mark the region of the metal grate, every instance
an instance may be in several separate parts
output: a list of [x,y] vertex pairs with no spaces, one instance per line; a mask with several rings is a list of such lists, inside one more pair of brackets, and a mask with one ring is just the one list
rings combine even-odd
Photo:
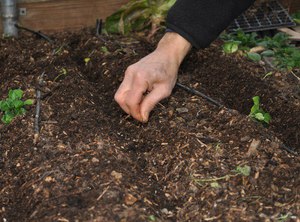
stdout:
[[272,0],[257,7],[254,6],[252,7],[236,19],[233,22],[227,29],[228,32],[234,32],[239,29],[243,30],[245,32],[261,31],[265,30],[274,29],[282,27],[291,27],[297,25],[293,21],[286,9],[284,9],[280,3],[276,0]]

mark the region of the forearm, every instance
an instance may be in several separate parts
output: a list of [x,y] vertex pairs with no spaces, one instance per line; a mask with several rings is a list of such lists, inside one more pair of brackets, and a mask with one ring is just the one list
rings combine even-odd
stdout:
[[239,15],[251,5],[256,0],[177,0],[174,6],[170,10],[167,17],[167,27],[171,29],[179,34],[189,41],[194,47],[199,48],[204,48],[208,46],[212,41],[216,39],[221,32],[229,25],[231,21]]

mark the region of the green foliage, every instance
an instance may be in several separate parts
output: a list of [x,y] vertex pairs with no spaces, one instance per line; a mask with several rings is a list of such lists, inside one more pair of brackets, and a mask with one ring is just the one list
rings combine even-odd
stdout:
[[280,48],[276,50],[274,56],[275,60],[274,62],[277,67],[283,69],[291,70],[294,68],[300,68],[300,49],[299,49],[295,47],[287,47],[283,48]]
[[152,32],[159,28],[160,25],[164,23],[166,15],[168,11],[175,2],[177,0],[130,0],[127,4],[123,6],[116,12],[107,18],[105,24],[105,31],[108,33],[116,33],[127,34],[133,31],[139,31],[144,29],[148,27],[152,27]]
[[[254,61],[260,61],[264,57],[274,57],[274,64],[277,68],[291,70],[295,68],[300,68],[300,49],[290,44],[289,37],[284,33],[278,33],[272,37],[265,37],[261,39],[257,38],[257,33],[245,33],[240,30],[233,34],[227,34],[220,36],[225,42],[223,45],[223,51],[226,53],[233,53],[239,51],[243,53],[246,57]],[[250,52],[251,48],[257,47],[258,46],[262,46],[265,50],[260,53]]]
[[300,22],[300,11],[295,12],[297,13],[292,14],[292,17],[295,23],[297,23],[299,26]]
[[3,114],[2,119],[1,119],[3,123],[8,124],[12,121],[14,117],[25,114],[26,110],[25,110],[24,106],[33,104],[33,100],[29,99],[24,101],[21,100],[23,96],[23,91],[20,89],[17,89],[13,90],[9,90],[8,97],[6,100],[1,100],[0,103],[0,109]]
[[264,111],[260,106],[260,97],[258,96],[252,97],[254,104],[251,109],[250,113],[250,117],[259,121],[262,122],[269,124],[271,119],[271,118],[270,114]]

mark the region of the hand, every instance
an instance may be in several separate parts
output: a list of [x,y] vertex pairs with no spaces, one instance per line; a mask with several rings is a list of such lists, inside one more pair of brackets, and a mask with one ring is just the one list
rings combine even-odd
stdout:
[[159,43],[155,51],[143,58],[138,62],[130,66],[126,70],[124,79],[115,95],[115,99],[124,111],[136,119],[142,122],[147,122],[151,111],[157,103],[171,94],[172,90],[176,83],[179,66],[191,47],[190,43],[178,34],[174,33],[166,33]]

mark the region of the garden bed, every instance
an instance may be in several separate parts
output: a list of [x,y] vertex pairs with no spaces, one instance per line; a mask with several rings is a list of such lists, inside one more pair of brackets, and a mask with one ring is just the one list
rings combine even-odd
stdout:
[[[121,81],[126,67],[154,49],[155,45],[145,42],[142,37],[94,36],[89,29],[76,33],[63,33],[51,36],[56,41],[53,45],[35,37],[23,35],[17,40],[2,38],[0,56],[1,99],[5,98],[10,88],[21,88],[25,93],[24,98],[35,98],[36,89],[42,90],[40,133],[38,142],[34,144],[34,126],[35,106],[30,106],[25,116],[16,118],[10,125],[0,125],[0,216],[3,221],[191,221],[248,221],[289,219],[294,221],[299,220],[299,210],[300,159],[298,153],[300,149],[300,89],[298,80],[291,74],[276,72],[271,76],[264,78],[268,68],[237,56],[223,55],[217,42],[207,49],[191,52],[184,62],[179,72],[179,82],[203,92],[223,104],[225,108],[219,108],[197,96],[176,87],[171,97],[163,101],[154,109],[148,123],[144,124],[137,122],[123,112],[112,99]],[[272,120],[268,128],[248,117],[252,104],[252,96],[260,96],[263,108],[271,114]],[[241,173],[238,169],[250,169],[250,175]],[[39,78],[44,71],[44,83],[39,85]]]

